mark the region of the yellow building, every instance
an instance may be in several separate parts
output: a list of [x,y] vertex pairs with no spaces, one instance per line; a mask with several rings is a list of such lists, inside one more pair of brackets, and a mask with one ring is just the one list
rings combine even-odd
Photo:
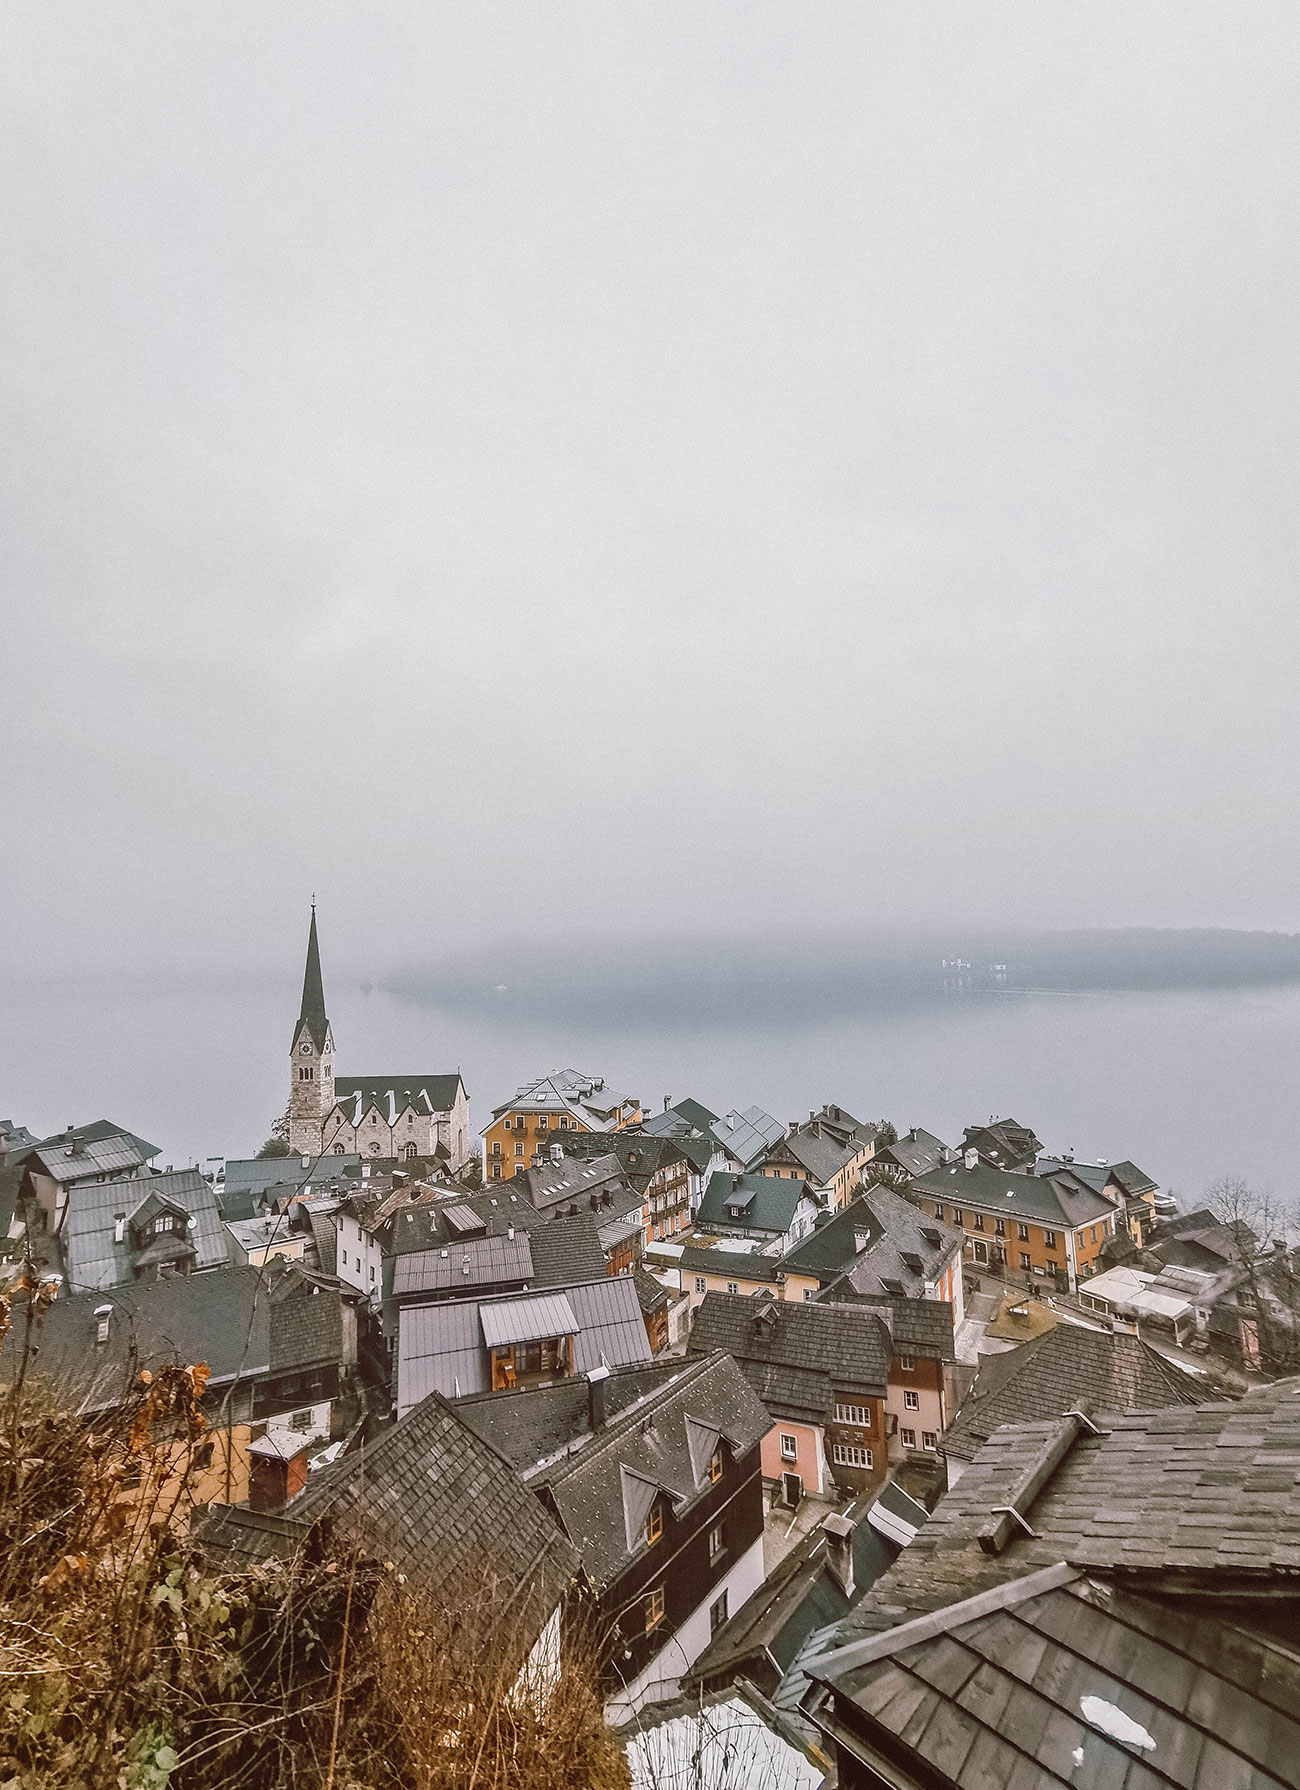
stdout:
[[639,1100],[610,1091],[603,1079],[563,1069],[522,1086],[511,1101],[495,1109],[490,1123],[483,1132],[484,1180],[505,1180],[545,1159],[550,1142],[559,1141],[572,1132],[615,1132],[641,1122],[643,1115]]

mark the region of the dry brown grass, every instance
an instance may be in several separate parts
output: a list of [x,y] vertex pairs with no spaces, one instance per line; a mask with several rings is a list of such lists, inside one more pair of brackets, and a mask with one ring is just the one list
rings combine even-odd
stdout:
[[528,1636],[516,1634],[488,1568],[439,1601],[417,1591],[387,1564],[319,1534],[292,1559],[232,1572],[186,1541],[189,1458],[205,1444],[204,1368],[177,1366],[139,1377],[119,1405],[84,1422],[27,1371],[30,1339],[49,1294],[29,1284],[0,1305],[0,1336],[17,1372],[0,1399],[0,1790],[84,1785],[85,1790],[192,1790],[324,1786],[329,1790],[626,1790],[627,1766],[602,1720],[591,1651],[571,1646],[550,1675],[519,1678]]

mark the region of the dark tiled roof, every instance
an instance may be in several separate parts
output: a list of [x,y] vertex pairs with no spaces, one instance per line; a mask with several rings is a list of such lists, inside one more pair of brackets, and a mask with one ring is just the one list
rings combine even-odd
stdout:
[[655,1115],[644,1122],[644,1131],[654,1134],[671,1132],[672,1121],[677,1120],[691,1127],[702,1136],[707,1136],[712,1126],[717,1123],[720,1116],[693,1099],[685,1098],[669,1108],[667,1113]]
[[638,1264],[634,1269],[631,1277],[637,1292],[642,1311],[646,1315],[665,1309],[671,1302],[671,1296],[668,1290],[648,1272]]
[[969,1461],[999,1426],[1062,1416],[1081,1399],[1089,1400],[1093,1409],[1145,1408],[1202,1403],[1208,1398],[1195,1379],[1133,1336],[1096,1331],[1061,1323],[1048,1332],[1005,1353],[984,1357],[975,1386],[943,1439],[944,1452]]
[[707,1247],[697,1244],[688,1243],[681,1246],[680,1267],[682,1271],[695,1273],[710,1272],[716,1275],[767,1282],[774,1282],[784,1266],[780,1258],[755,1252],[728,1250],[724,1247]]
[[1041,1143],[1032,1131],[1013,1120],[1000,1120],[985,1126],[965,1127],[964,1146],[974,1148],[998,1170],[1003,1171],[1020,1169],[1032,1165],[1042,1148]]
[[[702,1231],[716,1225],[741,1224],[747,1229],[768,1232],[779,1237],[788,1230],[800,1202],[805,1196],[805,1183],[798,1180],[753,1173],[738,1174],[727,1171],[715,1171],[709,1178],[696,1218],[697,1225]],[[739,1204],[745,1208],[740,1219],[730,1219],[727,1208]]]
[[997,1213],[1016,1220],[1031,1219],[1051,1227],[1070,1229],[1115,1214],[1113,1202],[1085,1187],[1071,1188],[1062,1180],[1030,1174],[1006,1172],[981,1163],[971,1170],[960,1163],[943,1167],[910,1183],[912,1196],[930,1202]]
[[946,1147],[941,1139],[921,1128],[914,1127],[892,1144],[879,1147],[875,1153],[875,1159],[894,1163],[914,1176],[924,1174],[939,1166]]
[[894,1355],[908,1354],[932,1360],[953,1361],[955,1356],[952,1304],[933,1300],[855,1292],[847,1285],[842,1295],[837,1289],[837,1282],[819,1293],[816,1304],[848,1303],[875,1309],[886,1319],[892,1337]]
[[[937,1280],[947,1262],[961,1250],[963,1233],[930,1215],[891,1188],[875,1185],[787,1252],[784,1264],[790,1271],[811,1274],[826,1283],[835,1282],[839,1298],[838,1276],[848,1275],[847,1291],[883,1294],[896,1291],[884,1284],[891,1280],[904,1296],[919,1297]],[[866,1238],[863,1248],[857,1247],[861,1235]],[[919,1268],[903,1258],[911,1256]]]
[[989,1786],[1116,1786],[1253,1787],[1295,1786],[1300,1727],[1294,1713],[1300,1692],[1300,1658],[1246,1627],[1236,1613],[1174,1608],[1059,1565],[878,1638],[823,1669],[837,1705],[868,1746],[884,1744],[884,1756],[911,1781],[942,1782],[960,1790],[989,1790]]
[[828,1375],[836,1388],[859,1389],[883,1398],[886,1388],[891,1350],[889,1331],[878,1314],[857,1306],[781,1301],[709,1291],[696,1311],[689,1344],[691,1355],[723,1350],[739,1360]]
[[666,1491],[678,1516],[713,1489],[692,1442],[691,1428],[721,1436],[738,1459],[757,1448],[770,1426],[770,1417],[731,1359],[717,1355],[682,1365],[682,1370],[628,1413],[601,1429],[581,1450],[542,1474],[568,1537],[580,1551],[589,1580],[601,1590],[647,1548],[637,1522],[635,1542],[631,1545],[624,1501],[624,1471]]
[[[493,1446],[525,1477],[542,1463],[586,1444],[592,1435],[592,1386],[585,1375],[578,1375],[552,1385],[475,1395],[457,1401],[455,1409],[464,1422]],[[678,1358],[613,1369],[602,1383],[606,1421],[637,1404],[686,1369]]]
[[434,1113],[449,1111],[454,1105],[463,1080],[458,1073],[387,1076],[335,1077],[335,1095],[338,1102],[359,1097],[362,1112],[374,1104],[386,1109],[391,1102],[399,1114],[412,1104]]
[[[225,1267],[207,1273],[140,1282],[109,1291],[61,1296],[49,1309],[37,1334],[36,1370],[69,1400],[94,1409],[119,1397],[133,1373],[142,1368],[207,1361],[214,1386],[240,1375],[250,1381],[274,1371],[339,1362],[342,1342],[341,1295],[336,1282],[324,1281],[294,1265],[265,1271],[248,1267]],[[0,1380],[11,1377],[19,1352],[11,1345],[23,1318],[16,1313],[8,1345],[0,1354]],[[98,1310],[111,1307],[109,1340],[97,1346]]]
[[[1251,1392],[1240,1402],[1092,1414],[1099,1436],[1071,1417],[999,1428],[936,1507],[927,1525],[836,1633],[841,1642],[872,1634],[1057,1562],[1144,1577],[1146,1584],[1192,1586],[1226,1572],[1242,1584],[1281,1573],[1292,1590],[1300,1581],[1300,1379]],[[1005,1507],[1052,1444],[1066,1443],[1064,1457],[1024,1511],[1034,1534],[1013,1534],[1001,1553],[986,1552],[977,1539],[994,1512]]]
[[311,1523],[326,1519],[345,1535],[354,1535],[375,1558],[395,1561],[421,1587],[440,1597],[471,1599],[481,1586],[496,1581],[503,1615],[523,1621],[525,1647],[539,1631],[577,1571],[579,1557],[501,1455],[462,1422],[450,1404],[434,1393],[369,1445],[313,1475],[306,1489],[287,1507],[286,1516]]
[[859,1154],[860,1145],[844,1143],[811,1127],[804,1127],[790,1133],[770,1146],[762,1159],[764,1163],[791,1158],[805,1170],[808,1179],[819,1185],[826,1184]]
[[594,1157],[582,1157],[565,1153],[559,1161],[544,1160],[535,1167],[516,1174],[510,1185],[539,1210],[571,1206],[620,1214],[641,1206],[641,1194],[631,1187],[618,1154],[608,1150]]

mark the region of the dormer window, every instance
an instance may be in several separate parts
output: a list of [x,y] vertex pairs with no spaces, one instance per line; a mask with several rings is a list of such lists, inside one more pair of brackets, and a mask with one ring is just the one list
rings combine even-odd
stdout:
[[180,1226],[176,1213],[165,1212],[157,1215],[153,1221],[151,1234],[156,1237],[176,1232]]
[[723,1468],[723,1460],[721,1446],[715,1449],[709,1461],[708,1472],[709,1481],[716,1484],[722,1478]]
[[663,1523],[662,1504],[657,1501],[652,1506],[646,1520],[645,1531],[645,1537],[647,1545],[653,1545],[659,1541],[663,1532]]

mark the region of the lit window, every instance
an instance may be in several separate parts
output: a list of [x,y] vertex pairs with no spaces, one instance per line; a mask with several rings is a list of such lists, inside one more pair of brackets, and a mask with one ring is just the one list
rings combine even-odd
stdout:
[[873,1454],[871,1449],[859,1446],[837,1443],[833,1444],[833,1464],[843,1466],[870,1469],[873,1465]]
[[922,1432],[922,1445],[926,1450],[937,1451],[938,1443],[937,1433],[933,1432]]
[[780,1454],[782,1459],[788,1461],[796,1461],[798,1457],[796,1435],[787,1433],[780,1433]]
[[900,1428],[900,1435],[902,1444],[905,1448],[912,1449],[916,1448],[916,1433],[915,1429],[909,1428]]
[[919,1394],[915,1391],[907,1389],[904,1393],[904,1404],[906,1409],[913,1411],[919,1410]]
[[665,1609],[665,1597],[663,1585],[651,1589],[645,1600],[645,1632],[649,1633],[656,1629],[664,1619]]
[[862,1405],[846,1403],[837,1403],[835,1407],[835,1419],[837,1423],[871,1428],[871,1413],[870,1408]]
[[708,1476],[711,1483],[715,1483],[722,1477],[723,1469],[723,1462],[722,1451],[719,1446],[714,1452],[710,1459]]
[[663,1517],[661,1504],[657,1502],[652,1506],[647,1518],[645,1528],[645,1538],[648,1545],[653,1545],[661,1538],[663,1530]]

